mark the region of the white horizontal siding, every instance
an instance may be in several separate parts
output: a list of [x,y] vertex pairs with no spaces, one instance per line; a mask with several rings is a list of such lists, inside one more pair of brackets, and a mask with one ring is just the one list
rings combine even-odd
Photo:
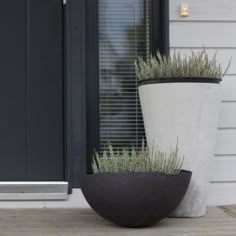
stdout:
[[170,27],[170,42],[172,47],[190,47],[223,48],[236,48],[236,29],[236,22],[189,22],[171,22]]
[[[236,129],[224,129],[222,130],[218,130],[216,142],[216,149],[215,154],[218,155],[235,155],[236,157]],[[235,167],[235,172],[236,170],[236,165]],[[226,169],[225,171],[227,171]],[[235,180],[236,182],[236,179]]]
[[222,100],[225,101],[236,101],[236,76],[225,76],[222,83]]
[[[236,165],[236,156],[217,156],[212,160],[212,164],[210,168],[210,178],[211,182],[234,182],[236,178],[236,173],[235,169]],[[226,169],[227,169],[227,171],[223,171]]]
[[230,205],[235,204],[236,188],[236,182],[221,182],[217,183],[211,183],[209,187],[208,196],[208,204],[211,205]]
[[[170,0],[170,20],[173,21],[236,21],[236,16],[235,12],[236,6],[236,1],[234,0],[187,0],[183,1],[175,0]],[[189,17],[180,17],[179,14],[179,6],[181,3],[188,4],[190,12]]]
[[219,128],[224,129],[235,129],[236,132],[236,102],[224,102],[220,104],[222,105],[221,106],[219,120]]
[[[191,53],[191,50],[200,50],[203,46],[212,57],[217,50],[217,58],[224,68],[226,68],[232,56],[231,65],[222,83],[222,99],[217,136],[215,155],[212,160],[211,165],[210,177],[211,183],[209,189],[209,205],[230,204],[236,204],[236,116],[236,13],[235,15],[236,4],[236,0],[198,0],[187,0],[183,2],[182,0],[170,0],[170,43],[171,51],[178,50],[182,55]],[[188,4],[190,13],[189,17],[179,17],[179,8],[181,3]]]

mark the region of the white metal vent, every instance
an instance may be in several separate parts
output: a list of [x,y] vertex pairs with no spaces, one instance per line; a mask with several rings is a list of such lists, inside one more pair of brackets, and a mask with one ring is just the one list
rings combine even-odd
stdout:
[[66,182],[0,182],[0,200],[63,200],[67,199],[68,195],[68,183]]

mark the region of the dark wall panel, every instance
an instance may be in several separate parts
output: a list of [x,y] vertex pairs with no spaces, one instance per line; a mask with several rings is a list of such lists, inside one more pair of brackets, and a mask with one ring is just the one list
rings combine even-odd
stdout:
[[6,1],[1,1],[0,14],[0,181],[9,180],[22,180],[26,179],[27,169],[26,164],[26,121],[25,117],[26,111],[25,99],[26,87],[25,79],[26,75],[26,56],[25,52],[26,46],[26,27],[25,23],[26,19],[26,10],[25,1],[13,0],[8,0]]
[[0,181],[35,180],[64,180],[63,125],[63,54],[62,7],[62,0],[7,0],[1,1],[0,14],[0,128]]
[[64,176],[63,167],[63,84],[62,41],[62,1],[58,0],[30,0],[29,5],[30,12],[29,19],[29,63],[28,92],[28,144],[29,166],[29,176],[31,180],[63,180]]

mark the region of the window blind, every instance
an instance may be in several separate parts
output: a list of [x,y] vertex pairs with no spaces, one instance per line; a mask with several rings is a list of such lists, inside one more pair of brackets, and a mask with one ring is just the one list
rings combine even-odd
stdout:
[[149,40],[150,36],[150,9],[149,0],[99,0],[99,122],[100,144],[101,150],[109,141],[116,147],[132,145],[137,147],[142,141],[145,135],[142,116],[138,94],[137,83],[134,62],[139,56],[146,57],[150,52]]

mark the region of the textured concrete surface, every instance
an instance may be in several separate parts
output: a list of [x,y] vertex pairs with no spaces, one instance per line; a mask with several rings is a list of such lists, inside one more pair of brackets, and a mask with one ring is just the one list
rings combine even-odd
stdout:
[[209,177],[209,165],[210,157],[214,156],[215,145],[220,101],[219,85],[211,83],[157,83],[138,87],[143,116],[144,120],[145,130],[148,146],[152,147],[154,142],[162,152],[169,152],[170,146],[174,147],[178,139],[178,143],[179,155],[184,157],[183,169],[192,171],[192,176],[189,187],[181,203],[173,214],[174,216],[187,217],[196,217],[204,215],[206,211],[207,201],[207,196]]
[[13,210],[0,209],[0,235],[3,236],[236,236],[236,206],[229,206],[227,207],[211,207],[209,208],[205,217],[195,218],[194,219],[186,218],[179,219],[173,218],[168,218],[150,228],[134,229],[121,228],[108,222],[97,215],[92,210],[86,209],[55,209]]

